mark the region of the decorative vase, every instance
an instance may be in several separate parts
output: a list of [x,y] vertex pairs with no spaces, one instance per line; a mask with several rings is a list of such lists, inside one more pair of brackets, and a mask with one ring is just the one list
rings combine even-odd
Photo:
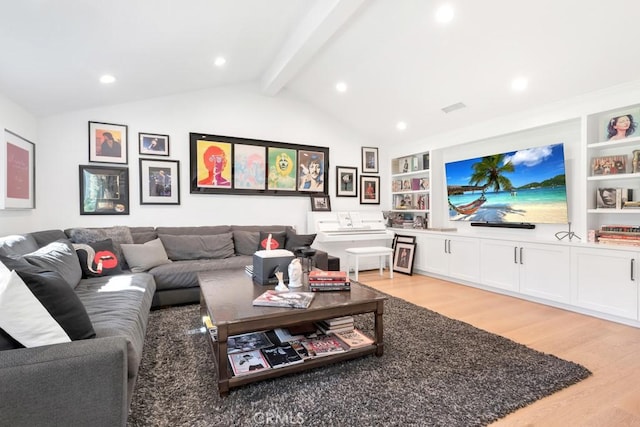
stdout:
[[291,261],[288,267],[289,284],[289,288],[297,288],[302,286],[302,266],[300,261],[297,257]]

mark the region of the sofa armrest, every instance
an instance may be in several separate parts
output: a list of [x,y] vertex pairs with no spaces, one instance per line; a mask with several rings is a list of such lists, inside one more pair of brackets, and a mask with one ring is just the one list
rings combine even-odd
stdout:
[[316,249],[316,253],[315,254],[312,258],[313,265],[317,268],[325,271],[329,270],[328,265],[328,253],[323,251],[319,250]]
[[0,425],[23,426],[46,425],[64,425],[125,426],[128,413],[127,378],[127,350],[125,337],[107,337],[39,347],[0,351]]

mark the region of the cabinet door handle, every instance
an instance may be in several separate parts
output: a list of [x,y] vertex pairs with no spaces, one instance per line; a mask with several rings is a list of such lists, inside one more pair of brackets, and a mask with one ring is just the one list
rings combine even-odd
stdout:
[[448,253],[451,254],[451,241],[449,238],[448,243]]
[[444,252],[447,253],[448,253],[447,250],[447,244],[448,240],[446,238],[444,241]]
[[520,264],[523,264],[523,247],[520,247]]
[[517,246],[515,247],[514,248],[514,264],[517,264],[518,263],[517,258],[517,248],[518,250]]
[[630,277],[631,281],[635,281],[635,259],[631,259],[630,266]]

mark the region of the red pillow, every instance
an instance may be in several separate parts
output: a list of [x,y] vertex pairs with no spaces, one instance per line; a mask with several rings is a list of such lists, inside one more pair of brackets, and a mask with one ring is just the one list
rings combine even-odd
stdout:
[[268,236],[271,235],[271,248],[269,248],[273,250],[278,249],[285,249],[286,232],[265,232],[261,231],[259,241],[259,250],[263,250],[267,249]]

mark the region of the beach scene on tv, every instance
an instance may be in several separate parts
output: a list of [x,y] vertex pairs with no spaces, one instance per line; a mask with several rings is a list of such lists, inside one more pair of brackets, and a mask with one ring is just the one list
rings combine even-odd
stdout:
[[567,198],[565,176],[564,147],[561,143],[447,163],[445,167],[450,220],[502,223],[568,223]]

